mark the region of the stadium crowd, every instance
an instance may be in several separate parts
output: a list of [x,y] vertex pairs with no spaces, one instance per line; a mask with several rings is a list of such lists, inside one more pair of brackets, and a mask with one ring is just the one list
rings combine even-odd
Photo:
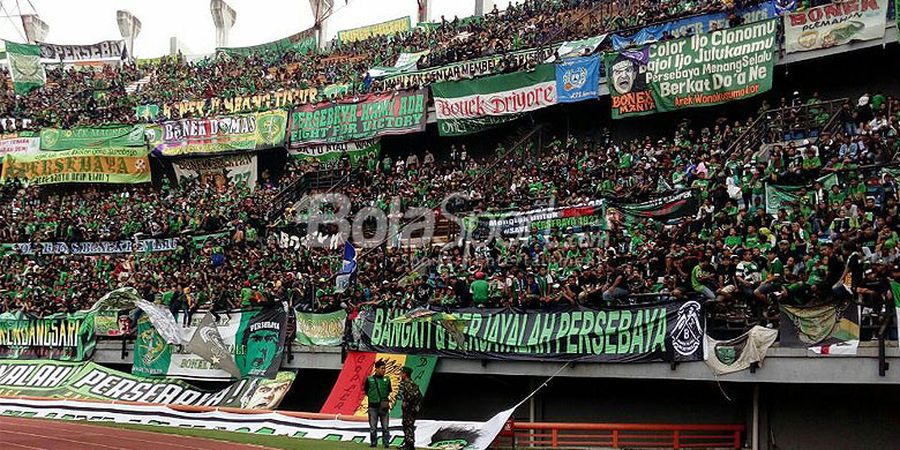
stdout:
[[[182,55],[161,58],[145,64],[124,61],[118,66],[107,65],[102,68],[47,66],[47,84],[20,97],[13,93],[7,68],[2,69],[0,80],[7,88],[0,97],[0,117],[27,119],[29,128],[55,127],[171,120],[202,115],[199,111],[161,108],[165,104],[313,88],[323,95],[328,87],[336,88],[339,96],[353,96],[367,92],[393,89],[390,82],[373,82],[366,74],[373,67],[393,64],[402,52],[431,51],[417,63],[423,69],[471,59],[599,35],[611,31],[629,29],[674,18],[714,11],[731,11],[760,1],[706,0],[688,2],[631,0],[623,1],[571,0],[555,2],[528,0],[501,11],[495,10],[481,18],[441,20],[428,26],[416,27],[407,32],[346,43],[334,42],[328,50],[314,53],[282,52],[235,56],[222,53],[191,62]],[[516,71],[543,61],[536,60],[515,60],[506,58],[499,71]],[[147,105],[161,106],[158,115],[145,115],[135,109]]]
[[[851,299],[873,304],[887,300],[887,279],[898,279],[898,186],[889,163],[896,158],[900,111],[898,98],[866,93],[837,112],[835,132],[820,132],[833,115],[816,108],[820,97],[781,99],[763,151],[751,146],[731,148],[755,117],[723,118],[705,127],[683,121],[671,134],[616,142],[605,132],[557,134],[546,142],[502,143],[487,155],[474,155],[462,144],[362,159],[354,169],[345,156],[337,169],[347,175],[337,188],[352,200],[354,212],[368,206],[395,213],[414,207],[437,209],[444,198],[457,192],[468,199],[453,210],[455,216],[521,211],[549,205],[579,205],[602,197],[618,204],[645,201],[667,192],[692,189],[699,201],[696,212],[669,223],[630,215],[610,204],[600,226],[556,229],[518,239],[459,240],[452,230],[438,245],[413,247],[393,237],[380,247],[359,250],[358,274],[348,290],[336,293],[334,277],[341,268],[341,238],[318,236],[329,243],[322,248],[285,241],[305,218],[303,209],[270,212],[279,191],[319,169],[315,163],[293,161],[278,181],[265,176],[258,186],[196,182],[133,187],[34,187],[12,182],[0,187],[0,243],[111,241],[175,237],[179,245],[172,251],[94,255],[21,254],[9,248],[0,259],[0,312],[15,310],[41,315],[86,308],[111,289],[134,285],[146,299],[168,304],[172,310],[223,309],[284,300],[307,312],[366,307],[539,306],[558,303],[602,305],[637,301],[640,295],[701,297],[727,315],[738,309],[766,321],[779,303],[804,304]],[[332,45],[328,51],[311,54],[288,52],[216,57],[190,62],[181,56],[139,66],[132,63],[83,70],[48,68],[46,85],[20,97],[10,89],[0,95],[0,117],[29,119],[31,128],[135,122],[135,107],[182,101],[342,85],[346,95],[394,88],[365,75],[374,66],[392,64],[401,52],[431,50],[417,64],[425,68],[642,26],[682,16],[743,7],[756,3],[724,0],[603,2],[571,0],[550,3],[528,0],[501,13],[496,10],[479,19],[447,20],[396,35]],[[772,209],[766,202],[766,184],[784,187],[794,195]],[[777,126],[797,122],[799,114],[812,114],[817,131]],[[501,70],[518,71],[540,61],[508,61]],[[150,121],[182,118],[176,107]]]
[[[356,307],[471,306],[537,307],[558,303],[602,305],[636,301],[636,294],[703,297],[728,313],[741,304],[755,318],[778,304],[807,304],[854,297],[873,305],[886,299],[887,279],[898,277],[898,185],[888,164],[897,152],[899,101],[888,96],[866,94],[837,113],[838,132],[773,130],[789,143],[729,151],[729,144],[746,129],[746,122],[720,119],[706,127],[682,122],[671,136],[616,142],[606,133],[593,132],[497,150],[488,155],[471,155],[464,146],[363,159],[339,188],[359,207],[374,206],[388,210],[393,198],[402,198],[400,211],[416,206],[435,207],[446,195],[460,191],[472,199],[454,213],[458,216],[533,208],[550,203],[576,205],[599,197],[634,203],[677,189],[694,189],[701,203],[694,214],[671,223],[631,216],[611,206],[604,217],[609,228],[560,229],[516,239],[469,240],[467,245],[409,247],[392,238],[386,245],[359,251],[358,275],[346,292],[336,292],[334,278],[341,267],[341,238],[322,248],[285,243],[284,234],[297,233],[289,222],[303,216],[292,210],[269,221],[266,214],[279,190],[306,172],[318,170],[316,165],[298,161],[280,183],[268,180],[252,190],[242,185],[195,182],[179,186],[68,189],[64,190],[9,184],[3,187],[0,230],[4,243],[178,237],[175,251],[103,255],[25,255],[7,250],[1,261],[2,311],[17,309],[40,315],[86,308],[107,291],[125,285],[136,287],[146,298],[166,303],[174,310],[225,309],[284,299],[304,311],[326,311]],[[765,183],[795,187],[796,196],[773,211],[766,211]],[[792,98],[779,113],[791,115],[791,105],[819,102],[815,95],[807,103]],[[824,175],[835,174],[834,186],[823,186]]]

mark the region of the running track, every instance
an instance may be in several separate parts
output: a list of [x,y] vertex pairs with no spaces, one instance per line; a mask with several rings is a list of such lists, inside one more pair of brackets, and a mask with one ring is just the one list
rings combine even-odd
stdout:
[[225,450],[260,450],[266,447],[224,442],[199,438],[177,436],[153,432],[120,429],[102,426],[78,424],[57,420],[26,419],[7,417],[0,417],[0,448],[7,450]]

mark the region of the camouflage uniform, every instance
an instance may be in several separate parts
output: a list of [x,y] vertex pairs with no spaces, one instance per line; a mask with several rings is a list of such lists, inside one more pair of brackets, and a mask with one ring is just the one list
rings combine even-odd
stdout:
[[401,381],[398,395],[402,401],[402,424],[404,436],[404,440],[403,445],[399,448],[411,450],[415,449],[415,421],[419,411],[420,404],[422,400],[422,395],[417,384],[411,378]]

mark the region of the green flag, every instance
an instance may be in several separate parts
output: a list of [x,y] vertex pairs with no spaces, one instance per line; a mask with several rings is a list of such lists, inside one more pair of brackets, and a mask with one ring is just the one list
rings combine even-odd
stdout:
[[46,81],[46,73],[40,61],[41,53],[40,46],[34,45],[22,44],[6,41],[5,43],[10,74],[14,87],[16,93],[22,95],[26,94],[33,89],[44,85]]

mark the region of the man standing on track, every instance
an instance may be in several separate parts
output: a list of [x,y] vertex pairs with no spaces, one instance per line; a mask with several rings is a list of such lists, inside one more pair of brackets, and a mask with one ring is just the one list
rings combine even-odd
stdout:
[[389,378],[385,377],[385,361],[379,360],[374,363],[375,373],[365,379],[363,387],[368,399],[368,416],[370,432],[370,447],[377,447],[377,428],[379,421],[381,426],[383,443],[384,448],[388,448],[390,443],[389,424],[389,418],[388,418],[390,407],[389,398],[391,390],[391,383]]

